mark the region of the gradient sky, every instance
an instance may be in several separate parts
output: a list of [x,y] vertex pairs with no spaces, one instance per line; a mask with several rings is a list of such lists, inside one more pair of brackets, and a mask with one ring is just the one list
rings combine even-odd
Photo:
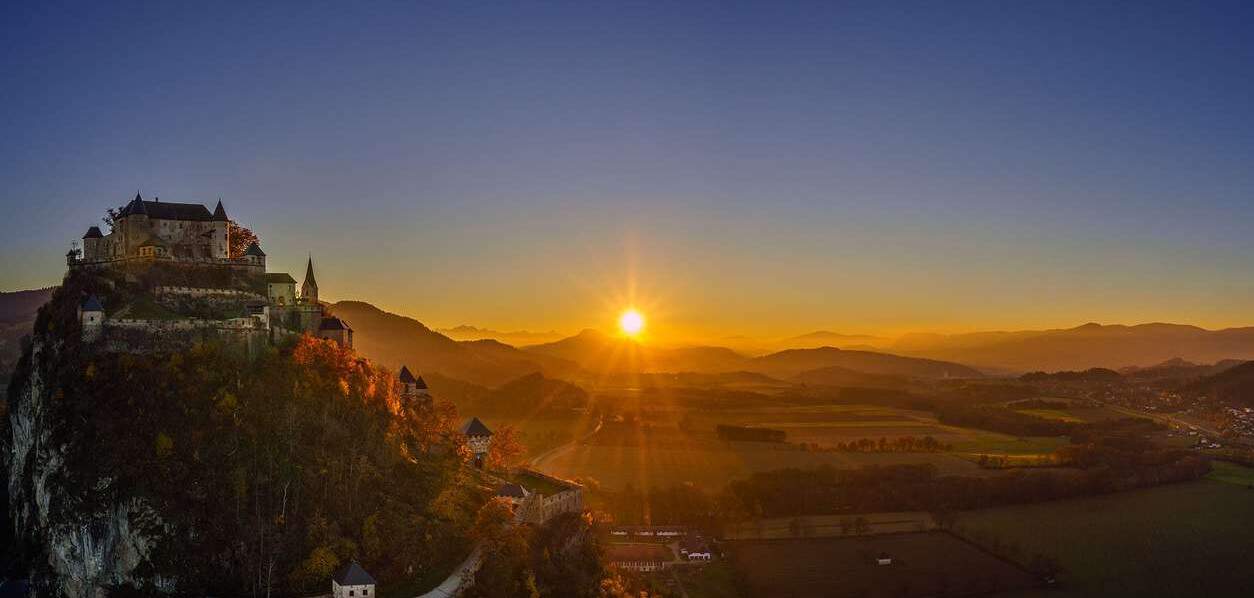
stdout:
[[364,10],[333,2],[223,6],[216,3],[3,3],[0,16],[0,290],[57,283],[68,244],[138,189],[167,201],[224,201],[231,216],[259,232],[273,269],[298,274],[312,251],[325,298],[362,299],[432,324],[563,330],[610,326],[632,288],[657,334],[786,336],[820,328],[851,332],[1071,326],[1085,322],[1179,321],[1214,327],[1254,323],[1254,10],[1240,3],[889,2],[885,3],[372,3]]

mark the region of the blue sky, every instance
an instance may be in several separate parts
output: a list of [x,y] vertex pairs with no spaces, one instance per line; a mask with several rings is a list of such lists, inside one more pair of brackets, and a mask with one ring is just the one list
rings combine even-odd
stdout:
[[1211,326],[1254,324],[1254,208],[1254,35],[1251,9],[1239,3],[956,2],[952,3],[394,3],[365,4],[5,3],[0,12],[0,194],[0,290],[44,286],[60,279],[65,249],[110,206],[141,192],[170,201],[225,201],[229,214],[258,231],[274,268],[299,272],[304,255],[313,253],[328,297],[365,299],[431,324],[571,330],[608,323],[620,303],[645,304],[677,334],[792,334],[816,328],[869,332],[1071,325],[1086,322],[1186,321]]

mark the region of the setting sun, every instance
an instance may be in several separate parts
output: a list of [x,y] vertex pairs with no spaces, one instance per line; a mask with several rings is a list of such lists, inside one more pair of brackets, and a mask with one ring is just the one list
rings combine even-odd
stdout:
[[620,317],[618,322],[620,330],[627,336],[635,336],[640,333],[644,326],[644,318],[639,312],[634,309],[627,309]]

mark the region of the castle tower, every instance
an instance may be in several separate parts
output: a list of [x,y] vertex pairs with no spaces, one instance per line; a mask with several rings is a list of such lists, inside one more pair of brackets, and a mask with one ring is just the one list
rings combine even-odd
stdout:
[[102,259],[100,248],[100,244],[103,237],[100,229],[95,226],[91,226],[82,238],[83,244],[83,260],[88,262]]
[[104,310],[98,298],[93,294],[83,299],[78,308],[78,315],[82,330],[82,338],[84,342],[91,342],[97,340],[103,330]]
[[474,417],[462,426],[461,431],[466,438],[467,445],[474,456],[476,467],[482,468],[486,457],[490,447],[492,432],[476,417]]
[[401,384],[402,396],[407,397],[413,396],[416,391],[415,385],[416,383],[416,379],[408,369],[407,366],[403,365],[399,374],[398,379]]
[[403,365],[398,377],[402,387],[402,396],[405,398],[424,398],[430,396],[427,385],[421,377],[415,377],[406,366]]
[[260,266],[264,268],[266,255],[260,248],[258,244],[254,241],[248,247],[245,252],[243,257],[248,264]]
[[305,303],[318,304],[318,289],[312,265],[312,258],[310,257],[307,264],[307,270],[305,278],[301,288],[301,298]]
[[212,216],[212,242],[211,253],[213,258],[220,259],[230,258],[229,251],[230,244],[229,239],[229,233],[230,224],[225,212],[221,199],[219,199]]
[[134,255],[137,251],[139,244],[150,237],[150,225],[147,210],[138,191],[134,199],[123,211],[121,215],[124,222],[123,228],[125,255],[129,256]]

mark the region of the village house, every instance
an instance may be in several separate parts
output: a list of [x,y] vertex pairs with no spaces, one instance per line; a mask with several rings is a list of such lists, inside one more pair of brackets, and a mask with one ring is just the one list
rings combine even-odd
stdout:
[[352,561],[335,573],[332,579],[332,598],[357,598],[375,596],[376,580],[359,565],[356,561]]

